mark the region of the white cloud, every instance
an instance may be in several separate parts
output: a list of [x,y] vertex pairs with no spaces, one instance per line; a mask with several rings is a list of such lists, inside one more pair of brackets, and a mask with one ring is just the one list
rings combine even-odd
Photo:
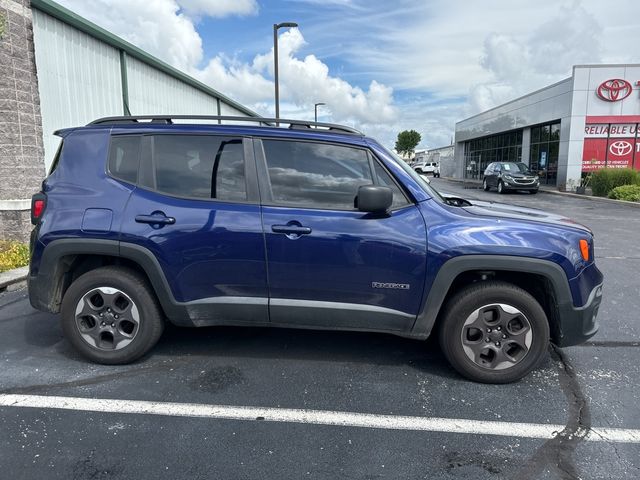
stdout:
[[[99,0],[90,7],[82,0],[62,0],[66,6],[131,42],[203,81],[225,94],[257,111],[273,115],[273,49],[255,56],[251,63],[244,63],[220,54],[206,61],[204,67],[199,68],[203,57],[202,42],[189,15],[221,16],[231,14],[254,14],[257,6],[254,0],[224,0],[217,2],[202,0],[151,0],[145,3],[126,0]],[[362,125],[383,123],[394,119],[398,111],[393,105],[393,89],[372,79],[366,90],[350,84],[341,78],[330,75],[329,67],[313,54],[299,59],[297,55],[306,42],[299,29],[285,30],[279,37],[279,59],[281,100],[294,104],[301,112],[296,118],[312,119],[309,114],[315,102],[324,102],[323,113],[331,112],[332,121]],[[179,11],[180,6],[185,9],[186,15]]]
[[207,16],[221,18],[234,15],[243,16],[257,14],[259,9],[256,0],[177,0],[180,6],[186,14],[192,17]]
[[560,7],[556,16],[550,18],[532,31],[530,35],[520,39],[514,35],[492,33],[487,36],[484,43],[484,53],[480,65],[491,75],[490,79],[471,86],[470,103],[474,111],[484,110],[570,76],[572,65],[584,63],[599,63],[601,59],[601,28],[594,16],[578,3],[572,5]]
[[59,0],[62,5],[152,54],[183,70],[187,70],[200,63],[203,56],[202,41],[191,19],[179,12],[179,5],[173,0],[148,0],[144,1],[118,0],[94,0],[90,2],[83,0]]

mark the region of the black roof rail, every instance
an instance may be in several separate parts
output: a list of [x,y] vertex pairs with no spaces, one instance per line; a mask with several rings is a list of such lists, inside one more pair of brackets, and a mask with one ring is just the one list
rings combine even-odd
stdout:
[[363,136],[364,134],[356,129],[346,126],[336,124],[316,122],[302,120],[282,119],[254,117],[224,116],[202,115],[145,115],[141,116],[116,116],[100,118],[89,123],[88,125],[107,125],[139,123],[140,119],[152,123],[172,124],[174,120],[209,120],[218,122],[218,124],[222,121],[252,122],[264,124],[267,126],[276,126],[279,124],[287,124],[289,129],[317,129],[323,132],[348,133]]

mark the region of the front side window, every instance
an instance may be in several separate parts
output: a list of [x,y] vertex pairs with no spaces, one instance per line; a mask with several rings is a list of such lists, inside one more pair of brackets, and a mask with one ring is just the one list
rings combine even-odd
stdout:
[[319,143],[272,140],[263,140],[264,149],[273,199],[275,203],[300,207],[354,210],[358,187],[374,184],[367,151],[359,149]]
[[247,201],[247,192],[242,139],[225,137],[201,135],[154,135],[152,145],[152,174],[149,187],[170,195],[229,201]]

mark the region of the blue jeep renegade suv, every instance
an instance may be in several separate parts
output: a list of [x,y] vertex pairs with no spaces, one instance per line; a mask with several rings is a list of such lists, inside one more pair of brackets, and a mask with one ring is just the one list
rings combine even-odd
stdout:
[[596,316],[601,299],[603,277],[594,262],[593,235],[589,229],[573,221],[534,210],[440,196],[411,168],[373,140],[352,129],[335,125],[285,120],[220,117],[153,116],[103,118],[83,127],[55,132],[63,139],[50,173],[33,199],[29,296],[34,308],[60,314],[67,341],[90,360],[107,364],[130,363],[148,352],[161,336],[165,320],[180,326],[236,325],[374,331],[421,339],[437,333],[445,356],[460,374],[477,381],[499,383],[515,381],[534,369],[551,341],[562,347],[583,342],[597,332]]

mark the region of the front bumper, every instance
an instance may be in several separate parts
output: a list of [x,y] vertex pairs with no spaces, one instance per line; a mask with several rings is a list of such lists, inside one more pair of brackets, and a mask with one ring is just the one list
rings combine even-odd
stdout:
[[558,305],[558,311],[560,322],[560,331],[556,343],[561,347],[576,345],[583,343],[596,334],[599,327],[596,317],[602,300],[602,296],[603,282],[592,289],[585,304],[581,307],[575,307],[571,304]]
[[504,179],[503,184],[506,190],[539,190],[539,181],[534,181],[526,183],[522,183],[512,180]]

